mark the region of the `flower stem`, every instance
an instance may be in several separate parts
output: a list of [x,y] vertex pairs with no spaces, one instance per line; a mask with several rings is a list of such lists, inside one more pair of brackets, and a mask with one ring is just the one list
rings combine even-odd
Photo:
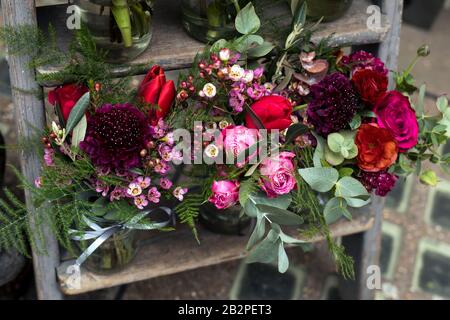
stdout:
[[124,47],[132,47],[132,35],[130,15],[127,0],[112,0],[112,6],[111,10],[113,14],[115,20],[120,30],[124,43]]

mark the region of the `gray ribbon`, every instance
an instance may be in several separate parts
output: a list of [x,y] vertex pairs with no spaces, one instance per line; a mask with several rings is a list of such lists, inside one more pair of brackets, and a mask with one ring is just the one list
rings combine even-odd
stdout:
[[[162,228],[169,225],[173,221],[175,224],[175,217],[172,213],[172,210],[166,207],[161,207],[151,210],[142,212],[131,219],[127,222],[122,224],[118,224],[103,228],[85,216],[83,216],[83,221],[93,230],[85,231],[69,230],[69,234],[79,233],[83,235],[71,236],[71,239],[78,241],[96,239],[78,258],[75,262],[76,266],[81,266],[90,255],[110,237],[117,232],[124,229],[145,230],[153,230]],[[139,223],[141,220],[153,212],[158,210],[161,210],[167,214],[168,219],[162,222],[147,224]],[[100,222],[107,222],[103,219],[96,219]]]

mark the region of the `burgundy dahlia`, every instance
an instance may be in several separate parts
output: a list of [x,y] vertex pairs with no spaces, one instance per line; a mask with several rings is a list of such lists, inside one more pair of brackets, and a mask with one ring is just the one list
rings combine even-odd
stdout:
[[368,191],[368,192],[372,192],[374,189],[376,195],[384,197],[393,189],[398,178],[395,174],[391,174],[387,172],[368,172],[362,171],[360,178],[361,181]]
[[351,81],[344,75],[336,72],[327,76],[317,84],[311,86],[311,99],[308,105],[307,112],[308,122],[314,126],[316,131],[322,136],[326,136],[331,133],[336,132],[347,127],[360,107],[359,99],[355,90],[352,85]]
[[348,56],[343,56],[341,63],[350,67],[351,67],[353,72],[362,69],[368,69],[373,70],[387,77],[388,72],[382,60],[365,51],[358,51],[353,53]]
[[88,154],[94,165],[106,168],[115,169],[129,169],[138,166],[140,162],[140,151],[145,148],[150,136],[150,127],[144,114],[135,107],[130,104],[115,104],[117,105],[106,104],[99,108],[94,115],[89,118],[88,123],[87,133],[84,141],[80,143],[80,148]]

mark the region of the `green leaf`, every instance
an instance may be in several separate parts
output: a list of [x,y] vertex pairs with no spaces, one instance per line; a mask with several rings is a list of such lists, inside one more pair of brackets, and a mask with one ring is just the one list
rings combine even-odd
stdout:
[[300,28],[304,26],[306,21],[307,9],[307,1],[303,1],[302,5],[300,6],[297,5],[297,10],[293,18],[292,25],[292,29],[294,29],[294,27]]
[[362,120],[361,115],[357,114],[356,114],[350,123],[350,128],[353,130],[355,130],[359,128],[361,124]]
[[294,123],[296,124],[292,124],[288,129],[286,135],[286,144],[288,144],[292,142],[296,138],[301,135],[308,133],[310,131],[308,127],[305,125],[301,123]]
[[254,229],[248,241],[246,248],[248,250],[252,249],[263,237],[265,233],[265,226],[266,220],[263,216],[259,215],[257,218],[257,221]]
[[331,224],[335,222],[341,218],[343,216],[347,206],[345,199],[336,197],[334,197],[327,202],[324,209],[324,217],[327,224]]
[[284,244],[280,241],[279,243],[278,252],[278,270],[280,273],[284,273],[288,270],[289,266],[289,260],[284,248]]
[[254,194],[249,197],[256,205],[266,205],[286,210],[290,205],[292,201],[292,196],[289,194],[282,195],[275,198],[268,198],[264,193],[260,192],[261,193]]
[[445,132],[446,137],[450,138],[450,109],[447,109],[443,115],[443,117],[438,123],[441,125],[445,126],[446,129]]
[[236,50],[242,53],[245,53],[255,45],[261,45],[264,43],[264,39],[261,36],[257,35],[249,34],[251,35],[246,35],[242,36],[235,40],[235,46]]
[[418,116],[422,116],[424,113],[424,106],[425,102],[424,102],[426,91],[426,85],[424,84],[420,87],[419,92],[418,99],[417,103],[415,107],[416,113]]
[[366,199],[366,200],[358,198],[345,198],[345,199],[347,202],[348,206],[355,208],[358,208],[363,207],[367,205],[371,202],[371,198]]
[[293,226],[300,225],[304,222],[303,218],[298,215],[287,210],[275,207],[268,205],[260,204],[256,206],[260,212],[265,213],[267,217],[271,222],[283,225],[288,225]]
[[278,239],[279,235],[275,231],[271,230],[263,241],[260,242],[248,255],[246,262],[249,263],[253,263],[257,262],[264,263],[269,263],[277,261],[278,255],[278,246],[280,242]]
[[438,182],[438,179],[436,174],[433,170],[429,169],[427,170],[425,170],[420,176],[420,181],[424,184],[431,186],[436,186]]
[[301,176],[308,184],[313,190],[321,192],[327,192],[331,190],[334,186],[339,178],[339,174],[337,170],[333,168],[307,168],[303,169],[299,169],[299,173]]
[[339,152],[334,152],[329,149],[327,145],[325,148],[325,160],[330,164],[333,166],[337,166],[344,162],[345,159],[343,155]]
[[255,11],[254,5],[250,2],[238,13],[235,20],[235,24],[236,30],[243,35],[256,33],[259,29],[261,25],[260,20]]
[[266,41],[260,45],[257,46],[252,48],[248,51],[248,56],[254,58],[264,57],[265,56],[275,48],[275,46],[271,43]]
[[78,147],[81,141],[83,141],[85,137],[87,128],[87,119],[85,115],[83,115],[83,116],[79,122],[75,127],[73,131],[72,139],[71,143],[72,147]]
[[351,177],[342,177],[336,184],[336,186],[335,197],[350,198],[362,196],[369,196],[369,194],[366,189],[359,180],[356,179]]
[[77,102],[71,111],[69,115],[69,116],[66,127],[66,135],[68,135],[75,127],[83,117],[85,114],[87,108],[88,108],[90,101],[90,93],[86,92]]
[[441,113],[445,113],[445,112],[447,109],[448,105],[448,101],[447,97],[443,95],[438,98],[436,102],[436,105],[438,109]]
[[219,49],[225,48],[229,45],[228,44],[227,40],[223,39],[219,39],[213,44],[212,45],[210,49],[210,52],[217,52],[221,50]]
[[313,136],[315,137],[317,141],[317,145],[313,156],[313,162],[315,167],[322,167],[322,165],[321,161],[324,157],[325,156],[326,144],[325,139],[317,134],[313,132]]
[[340,169],[339,170],[339,177],[351,176],[353,174],[354,170],[352,168],[348,168],[344,167]]
[[344,143],[345,139],[344,138],[341,134],[337,133],[332,133],[328,135],[327,140],[328,148],[329,146],[330,150],[337,153],[341,151],[341,147]]

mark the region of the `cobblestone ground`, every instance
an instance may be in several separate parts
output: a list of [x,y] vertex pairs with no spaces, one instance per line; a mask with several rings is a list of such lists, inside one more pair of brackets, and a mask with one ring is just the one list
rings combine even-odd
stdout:
[[[442,182],[437,189],[429,189],[423,186],[414,178],[401,182],[390,198],[384,214],[382,245],[381,267],[383,274],[382,290],[377,293],[378,299],[450,299],[450,179],[439,172]],[[262,299],[267,298],[340,299],[336,288],[337,278],[333,272],[333,268],[322,244],[311,254],[301,254],[295,249],[291,249],[289,255],[295,258],[287,275],[281,277],[270,267],[255,266],[248,269],[239,261],[232,262],[146,281],[75,297],[81,299],[212,299],[245,298]],[[420,62],[414,72],[417,79],[426,79],[428,92],[433,97],[450,91],[450,37],[448,33],[450,26],[450,9],[441,12],[438,19],[430,30],[426,31],[405,24],[402,29],[401,44],[400,67],[406,67],[418,47],[425,42],[431,45],[431,54],[429,58]],[[11,102],[6,63],[3,58],[0,67],[0,129],[8,144],[16,144],[16,138],[13,114],[14,108]],[[14,283],[0,287],[0,299],[16,298],[25,299],[35,299],[32,280],[32,271],[29,263]],[[14,189],[16,181],[10,170],[6,170],[5,185],[12,187],[19,196],[21,191]],[[8,150],[8,163],[17,163],[17,153]],[[433,108],[433,99],[428,99],[427,108]],[[252,275],[257,275],[259,282],[252,281]],[[448,153],[450,146],[446,146]]]

